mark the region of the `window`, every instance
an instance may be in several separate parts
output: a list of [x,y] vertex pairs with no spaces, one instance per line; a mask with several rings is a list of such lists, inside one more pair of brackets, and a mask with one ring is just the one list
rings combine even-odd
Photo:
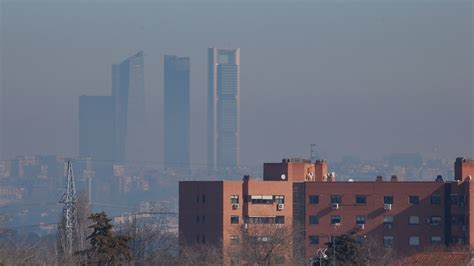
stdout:
[[319,196],[317,195],[310,195],[309,198],[309,203],[312,204],[319,204]]
[[199,203],[199,195],[197,195],[196,198],[196,202]]
[[394,200],[393,196],[384,196],[384,204],[393,204]]
[[356,216],[356,224],[365,224],[365,216]]
[[393,225],[393,216],[384,216],[384,228],[391,229]]
[[420,244],[419,237],[417,236],[410,236],[409,239],[409,245],[412,246],[418,246]]
[[366,202],[366,196],[364,195],[356,195],[356,204],[364,204],[365,206]]
[[206,197],[203,193],[202,198],[202,202],[205,203],[206,201]]
[[315,245],[315,244],[319,244],[319,236],[314,235],[310,235],[309,238],[309,240],[310,244]]
[[420,204],[419,203],[419,196],[414,195],[410,195],[409,198],[409,204],[416,205]]
[[232,195],[231,194],[230,199],[231,204],[239,204],[239,196],[237,195]]
[[394,238],[393,236],[384,236],[383,239],[383,244],[385,248],[391,248],[393,246],[393,242]]
[[319,224],[319,217],[316,215],[310,215],[309,218],[309,223],[312,224]]
[[451,242],[455,244],[466,244],[466,238],[461,236],[452,236],[451,238]]
[[201,220],[204,225],[205,221],[205,216],[203,215],[201,219]]
[[197,243],[200,243],[200,237],[198,234],[196,237]]
[[450,201],[452,205],[457,205],[458,203],[458,195],[456,194],[451,194],[450,197]]
[[206,241],[205,235],[202,235],[201,242],[203,243],[207,242]]
[[440,225],[441,223],[441,217],[439,216],[431,216],[430,219],[430,224],[433,225]]
[[275,223],[278,224],[284,224],[284,218],[286,217],[282,216],[276,216],[275,219]]
[[419,216],[410,216],[409,219],[409,224],[419,224]]
[[440,205],[441,203],[441,196],[439,195],[431,195],[430,200],[431,204],[434,205]]
[[253,204],[273,204],[273,196],[269,195],[252,195],[251,197],[250,195],[250,200],[252,203]]
[[341,196],[339,195],[331,195],[331,202],[332,204],[335,203],[341,204]]
[[276,195],[275,198],[275,203],[278,204],[283,204],[285,203],[284,196],[282,195]]
[[233,216],[235,215],[231,216],[231,224],[239,224],[239,216]]
[[453,215],[452,218],[452,224],[455,225],[465,225],[465,216],[463,215]]
[[459,195],[458,201],[458,205],[462,207],[466,206],[465,205],[466,199],[465,195]]
[[431,243],[432,245],[436,245],[441,244],[441,236],[432,236],[431,239]]
[[200,216],[196,216],[196,223],[199,223],[200,221]]
[[238,236],[232,235],[230,237],[230,243],[232,244],[236,244],[240,243],[240,240]]
[[341,223],[341,216],[339,215],[333,215],[335,216],[331,216],[331,224],[337,224]]

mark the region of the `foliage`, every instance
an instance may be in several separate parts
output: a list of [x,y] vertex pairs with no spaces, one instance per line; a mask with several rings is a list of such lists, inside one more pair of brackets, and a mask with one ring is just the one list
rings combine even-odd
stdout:
[[344,235],[333,237],[333,241],[326,243],[327,247],[326,255],[328,256],[324,264],[327,265],[334,265],[334,263],[337,265],[362,265],[367,263],[368,259],[368,254],[362,244],[358,242],[355,235],[348,235]]
[[118,264],[121,262],[127,262],[131,260],[132,256],[131,252],[128,246],[128,242],[130,239],[128,236],[114,235],[112,231],[113,225],[109,223],[112,220],[108,218],[105,212],[90,214],[89,219],[93,221],[94,225],[88,226],[94,230],[87,238],[90,242],[91,248],[86,251],[88,258],[93,262],[95,262],[100,265],[112,264]]

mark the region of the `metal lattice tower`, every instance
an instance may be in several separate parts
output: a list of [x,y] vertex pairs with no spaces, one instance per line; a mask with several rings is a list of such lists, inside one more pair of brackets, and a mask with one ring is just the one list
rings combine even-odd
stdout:
[[77,220],[76,209],[77,197],[76,193],[74,177],[73,173],[72,164],[68,159],[67,164],[67,169],[66,190],[60,202],[64,204],[63,211],[63,224],[60,229],[60,233],[62,241],[63,251],[65,255],[72,255],[74,250],[73,248],[74,242],[75,232],[77,232]]

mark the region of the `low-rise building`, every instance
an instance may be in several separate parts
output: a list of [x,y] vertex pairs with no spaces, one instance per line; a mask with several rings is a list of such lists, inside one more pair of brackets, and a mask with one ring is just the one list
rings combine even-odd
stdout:
[[236,259],[226,255],[246,232],[251,232],[262,242],[269,241],[270,237],[268,231],[254,229],[267,227],[286,228],[292,232],[294,249],[288,249],[282,256],[281,261],[303,255],[308,264],[325,245],[340,234],[354,234],[361,239],[373,239],[385,247],[394,249],[399,255],[409,255],[433,246],[467,245],[474,247],[474,165],[474,159],[457,158],[455,164],[455,180],[445,181],[440,175],[431,181],[401,181],[395,176],[385,179],[380,175],[372,181],[357,182],[353,180],[337,181],[335,173],[329,173],[326,161],[311,162],[304,160],[285,159],[280,163],[264,163],[263,180],[254,180],[246,175],[242,181],[182,181],[179,186],[179,216],[180,246],[199,245],[214,245],[221,249],[226,260]]

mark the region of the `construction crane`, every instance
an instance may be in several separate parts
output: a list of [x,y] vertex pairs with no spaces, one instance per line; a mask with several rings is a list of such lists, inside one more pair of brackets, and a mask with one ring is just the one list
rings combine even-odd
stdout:
[[74,176],[71,161],[68,159],[67,165],[66,190],[60,202],[60,203],[64,204],[62,222],[59,226],[59,230],[61,245],[61,250],[64,255],[72,255],[74,251],[74,239],[77,235],[77,213],[76,215],[77,196],[75,186]]

